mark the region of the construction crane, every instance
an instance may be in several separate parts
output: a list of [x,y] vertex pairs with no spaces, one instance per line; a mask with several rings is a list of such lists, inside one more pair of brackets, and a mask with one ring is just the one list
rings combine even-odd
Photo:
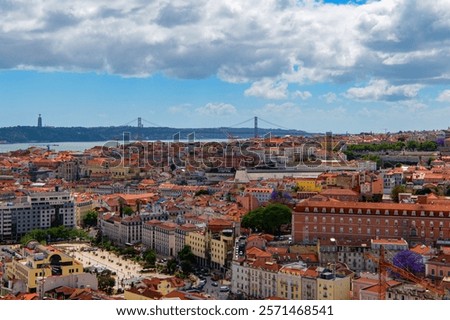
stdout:
[[233,135],[228,131],[224,128],[219,129],[225,134],[226,134],[227,138],[229,142],[232,142],[238,139],[238,137]]
[[381,256],[377,257],[370,253],[366,253],[367,258],[368,258],[377,263],[378,263],[379,285],[379,299],[384,301],[386,294],[386,290],[387,286],[386,282],[387,270],[389,269],[393,272],[398,274],[405,279],[419,285],[433,293],[441,299],[445,294],[443,287],[436,286],[425,280],[416,276],[410,272],[395,265],[385,260],[385,251],[382,245],[380,248],[380,255]]

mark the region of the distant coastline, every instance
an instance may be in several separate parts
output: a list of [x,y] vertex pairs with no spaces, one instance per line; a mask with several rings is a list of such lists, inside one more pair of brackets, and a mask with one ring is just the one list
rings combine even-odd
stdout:
[[[254,136],[254,128],[179,128],[157,127],[143,127],[141,128],[128,126],[114,127],[44,127],[22,126],[0,128],[0,140],[1,144],[27,143],[42,144],[56,143],[61,141],[68,142],[86,142],[109,141],[122,141],[125,137],[131,140],[172,140],[176,137],[181,140],[188,139],[204,140],[207,139],[226,139],[231,137],[244,139],[249,138]],[[309,136],[310,134],[302,130],[272,129],[268,129],[258,128],[258,135],[263,136],[269,134],[278,136],[291,135],[300,135]]]

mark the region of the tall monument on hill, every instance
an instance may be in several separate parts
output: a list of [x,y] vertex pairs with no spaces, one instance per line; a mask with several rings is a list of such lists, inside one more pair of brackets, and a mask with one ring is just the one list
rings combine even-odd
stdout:
[[38,117],[38,122],[37,126],[40,128],[42,127],[42,118],[40,113]]

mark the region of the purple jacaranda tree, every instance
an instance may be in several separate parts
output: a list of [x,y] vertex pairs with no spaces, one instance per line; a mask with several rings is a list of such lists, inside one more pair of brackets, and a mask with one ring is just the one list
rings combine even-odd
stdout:
[[274,190],[271,194],[271,202],[285,204],[289,203],[293,200],[292,199],[291,195],[287,192],[279,190]]
[[394,257],[393,260],[393,264],[398,267],[408,271],[416,275],[423,274],[425,271],[425,265],[422,256],[419,254],[409,250],[399,251]]

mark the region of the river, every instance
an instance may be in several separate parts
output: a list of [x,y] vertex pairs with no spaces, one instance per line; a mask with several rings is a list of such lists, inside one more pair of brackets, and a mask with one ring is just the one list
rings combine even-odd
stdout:
[[[50,149],[58,152],[61,151],[67,151],[82,152],[87,149],[97,146],[103,146],[108,144],[110,146],[114,145],[117,142],[113,141],[98,141],[94,142],[62,142],[40,143],[24,143],[4,144],[0,144],[0,153],[4,153],[12,151],[21,150],[25,150],[33,146],[38,147],[45,148],[49,147]],[[221,142],[228,141],[225,139],[199,139],[198,141],[209,142],[214,141]],[[163,142],[172,142],[167,140],[163,140]]]

